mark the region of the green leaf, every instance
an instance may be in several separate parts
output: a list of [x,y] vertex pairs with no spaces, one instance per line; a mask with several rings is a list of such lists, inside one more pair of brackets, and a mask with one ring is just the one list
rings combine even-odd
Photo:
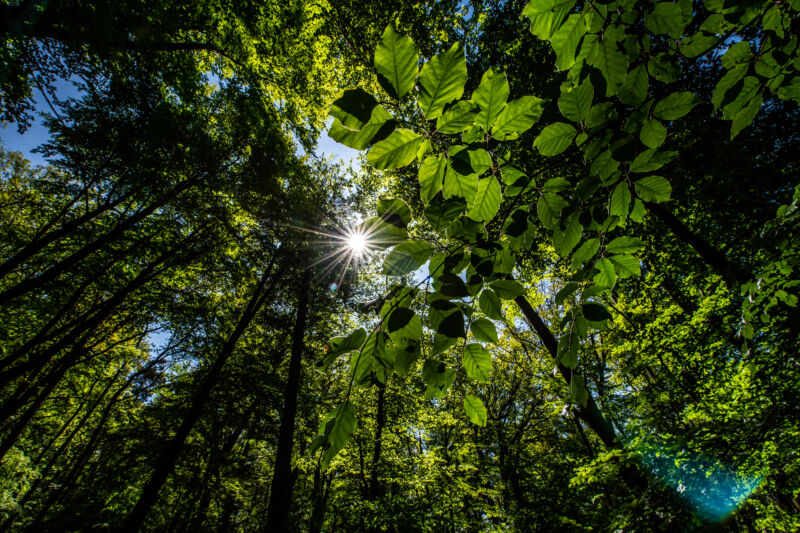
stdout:
[[613,287],[616,281],[616,274],[612,263],[606,258],[600,258],[595,265],[595,267],[599,272],[594,276],[593,280],[595,284],[601,287],[608,288]]
[[743,129],[752,123],[761,107],[763,103],[763,99],[761,95],[756,95],[755,97],[751,98],[747,105],[737,112],[733,119],[730,138],[732,139]]
[[596,322],[600,322],[612,318],[612,316],[604,306],[600,304],[591,302],[582,303],[582,313],[589,321]]
[[482,401],[478,398],[470,395],[466,395],[463,402],[466,415],[473,424],[480,426],[485,426],[487,422],[487,411]]
[[484,141],[484,137],[485,133],[481,127],[477,125],[474,125],[471,127],[462,134],[462,142],[465,144],[479,143]]
[[641,223],[643,219],[646,214],[646,210],[641,200],[637,198],[634,202],[633,210],[631,210],[630,217],[634,222]]
[[573,255],[571,266],[573,269],[577,269],[592,258],[593,258],[599,248],[600,243],[598,238],[592,238],[583,243]]
[[631,195],[629,187],[627,183],[623,181],[616,186],[610,197],[609,206],[609,216],[618,216],[623,220],[627,217],[630,205]]
[[555,301],[556,305],[561,306],[567,298],[576,292],[580,288],[580,284],[576,282],[568,282],[562,289],[558,291],[555,297]]
[[561,95],[558,101],[558,105],[562,115],[571,120],[577,122],[582,122],[588,117],[594,95],[594,88],[589,80],[586,80],[576,87],[566,90],[562,88]]
[[627,255],[615,255],[608,258],[614,266],[617,275],[621,278],[627,278],[637,276],[639,276],[641,272],[640,267],[640,262],[635,257]]
[[483,74],[479,85],[472,95],[471,101],[481,108],[475,123],[483,127],[484,131],[488,131],[505,105],[510,92],[506,75],[503,73],[497,73],[490,69]]
[[589,396],[589,392],[584,382],[583,378],[579,375],[575,374],[570,381],[571,395],[574,400],[580,405],[585,408],[587,405]]
[[718,44],[719,40],[715,35],[704,33],[706,32],[701,31],[682,40],[680,44],[679,51],[685,58],[694,58],[700,56]]
[[498,337],[496,329],[494,325],[490,320],[483,318],[479,318],[472,321],[470,329],[474,336],[480,341],[496,343],[498,342]]
[[324,442],[320,465],[322,470],[327,470],[331,461],[346,445],[356,425],[355,410],[351,402],[347,399],[343,404],[334,409],[323,421],[320,425],[320,434],[323,438],[320,442]]
[[553,234],[554,247],[557,254],[562,257],[566,257],[569,253],[578,243],[581,237],[583,228],[579,222],[577,216],[573,215],[569,217],[564,230],[556,229]]
[[484,314],[488,317],[495,320],[502,320],[501,301],[495,292],[491,288],[486,288],[481,293],[479,300],[479,307]]
[[492,159],[488,152],[482,148],[476,149],[463,149],[458,145],[457,147],[451,147],[451,152],[453,156],[451,160],[451,166],[455,171],[465,175],[470,174],[477,176],[481,176],[492,167]]
[[478,188],[478,179],[474,173],[467,174],[463,174],[453,169],[452,165],[448,165],[446,170],[443,191],[444,198],[461,197],[469,204],[473,204]]
[[637,194],[642,200],[657,203],[668,201],[672,190],[668,181],[664,178],[660,176],[648,176],[636,182],[635,186]]
[[693,93],[686,91],[673,93],[658,102],[655,106],[653,113],[656,117],[665,120],[675,120],[684,116],[698,103],[697,97]]
[[588,59],[587,63],[597,68],[603,76],[606,82],[606,96],[615,96],[625,81],[627,76],[628,60],[627,56],[618,49],[617,42],[612,39],[607,37],[606,39],[596,42],[593,48],[593,52]]
[[417,73],[417,65],[419,57],[413,40],[407,36],[397,33],[390,24],[383,33],[381,41],[375,51],[374,64],[382,86],[391,97],[400,99],[413,89]]
[[518,282],[514,280],[497,280],[490,283],[490,286],[501,299],[510,300],[527,293],[526,289]]
[[435,56],[423,66],[419,78],[420,90],[418,100],[423,113],[427,119],[434,119],[441,115],[445,105],[450,102],[458,99],[462,96],[467,76],[466,58],[459,42],[450,47],[450,49],[443,53]]
[[403,345],[396,346],[394,357],[394,372],[401,378],[407,375],[412,365],[418,358],[420,354],[418,342],[410,341]]
[[542,223],[546,228],[554,230],[559,228],[559,222],[562,210],[569,204],[560,196],[554,193],[544,192],[540,197],[537,203],[537,213]]
[[445,228],[459,217],[467,207],[467,203],[460,199],[455,199],[445,200],[440,197],[435,197],[426,208],[424,212],[425,217],[434,229],[437,232]]
[[470,128],[478,115],[478,107],[470,101],[458,101],[437,119],[437,129],[439,132],[451,134],[463,132]]
[[457,338],[453,338],[437,333],[435,333],[430,355],[434,356],[442,353],[459,342]]
[[572,142],[577,132],[573,126],[560,122],[546,126],[535,139],[533,146],[538,149],[542,155],[549,156],[553,156],[562,153]]
[[344,90],[341,97],[334,101],[329,112],[329,114],[340,121],[341,125],[349,129],[358,130],[362,128],[371,120],[374,109],[377,107],[377,102],[373,96],[360,88]]
[[410,164],[415,160],[417,151],[423,139],[412,131],[405,129],[397,129],[389,137],[375,144],[368,153],[367,158],[368,163],[377,169],[388,169],[404,167]]
[[666,136],[666,128],[656,119],[645,120],[640,133],[640,141],[646,146],[654,149],[659,147],[664,143]]
[[386,323],[386,328],[392,341],[399,343],[405,339],[412,340],[419,340],[421,333],[421,319],[410,309],[406,307],[398,307],[391,312],[387,318]]
[[454,370],[447,367],[443,362],[433,359],[429,359],[424,362],[422,374],[423,379],[428,386],[426,393],[426,397],[441,397],[445,396],[447,391],[454,380],[456,374]]
[[493,219],[499,209],[501,198],[501,187],[497,180],[494,176],[489,176],[479,181],[477,191],[474,198],[474,203],[467,213],[468,218],[485,223]]
[[405,229],[410,222],[412,217],[412,213],[406,202],[401,199],[389,199],[381,198],[378,202],[377,211],[378,215],[386,222],[395,226]]
[[586,32],[583,14],[571,14],[555,33],[553,33],[550,39],[551,46],[556,54],[556,67],[561,71],[569,70],[575,63],[578,46]]
[[418,173],[418,177],[420,184],[420,196],[424,203],[429,203],[440,190],[442,190],[443,183],[447,168],[447,162],[445,156],[441,154],[440,155],[427,157],[420,166]]
[[730,70],[737,65],[748,63],[752,60],[753,56],[750,43],[744,39],[731,45],[723,55],[721,59],[722,66],[726,69]]
[[618,91],[618,98],[624,103],[634,106],[639,106],[646,101],[648,91],[649,83],[647,71],[643,65],[640,65],[629,72],[625,81]]
[[685,25],[685,19],[678,5],[672,2],[661,2],[656,4],[652,11],[645,15],[645,26],[652,32],[656,34],[668,34],[674,39],[679,38],[683,32]]
[[624,236],[616,238],[606,245],[606,251],[613,254],[628,253],[633,253],[638,251],[644,247],[643,241],[639,238],[627,236]]
[[734,87],[744,78],[748,70],[748,65],[738,65],[726,73],[719,81],[716,86],[711,99],[712,103],[717,109],[720,108],[725,101],[728,91]]
[[638,155],[631,164],[630,171],[634,173],[644,173],[659,169],[677,156],[677,152],[671,151],[657,151],[653,149],[650,149]]
[[481,344],[475,343],[471,343],[465,346],[462,358],[462,364],[468,376],[478,381],[485,382],[488,380],[488,376],[491,369],[491,358],[490,354]]
[[347,336],[344,336],[331,338],[326,349],[326,353],[324,357],[315,364],[321,372],[325,372],[328,368],[339,355],[345,354],[360,348],[366,339],[366,332],[363,328],[359,328]]
[[550,39],[560,26],[575,4],[575,0],[531,0],[523,10],[522,15],[531,18],[531,25],[530,29],[531,33],[544,40]]
[[336,141],[349,147],[358,150],[362,150],[366,148],[376,139],[384,138],[390,134],[394,127],[394,122],[391,115],[386,109],[381,106],[375,106],[372,110],[368,122],[360,129],[355,130],[345,127],[338,118],[335,118],[328,132],[329,136]]
[[445,299],[438,299],[429,303],[428,313],[429,319],[434,330],[441,334],[451,338],[465,338],[466,334],[463,314],[457,305]]
[[371,248],[384,249],[397,244],[407,239],[408,235],[406,230],[388,223],[380,217],[371,217],[358,225],[354,232],[363,235]]
[[544,100],[531,96],[524,96],[508,103],[503,109],[494,122],[491,132],[492,136],[499,140],[512,140],[517,138],[522,132],[526,131],[538,120],[542,113],[544,106]]
[[426,262],[433,252],[434,246],[424,241],[418,240],[409,240],[395,246],[391,252],[386,257],[383,263],[383,273],[387,275],[402,276],[407,274],[419,268]]
[[469,292],[465,283],[459,276],[451,273],[445,273],[436,277],[433,285],[438,290],[438,294],[450,299],[459,298],[464,298],[469,296]]

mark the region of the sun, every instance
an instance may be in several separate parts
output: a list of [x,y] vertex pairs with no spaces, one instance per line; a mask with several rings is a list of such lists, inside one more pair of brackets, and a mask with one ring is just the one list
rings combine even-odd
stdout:
[[354,256],[361,257],[367,250],[367,240],[365,235],[359,231],[354,231],[347,236],[346,243],[347,249],[348,247]]

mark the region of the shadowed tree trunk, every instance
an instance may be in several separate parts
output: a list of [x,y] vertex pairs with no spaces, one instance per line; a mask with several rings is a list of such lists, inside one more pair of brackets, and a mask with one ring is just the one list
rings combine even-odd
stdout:
[[273,478],[270,487],[270,496],[265,531],[274,532],[286,531],[293,493],[293,478],[291,470],[291,461],[293,446],[298,392],[300,384],[302,355],[310,294],[311,275],[310,270],[305,270],[299,289],[297,315],[293,333],[289,371],[284,397]]
[[[271,272],[277,253],[274,253],[269,265],[266,269],[232,334],[222,348],[219,355],[208,371],[193,398],[189,409],[175,435],[167,444],[158,458],[153,472],[149,480],[145,485],[138,501],[127,517],[120,530],[124,532],[135,532],[140,529],[148,513],[157,500],[159,492],[173,469],[186,443],[187,438],[200,416],[212,390],[220,380],[223,367],[233,353],[240,338],[264,303],[282,274],[281,269],[271,276]],[[265,290],[266,282],[272,278],[271,286]]]
[[[607,449],[621,448],[621,443],[617,440],[614,428],[603,415],[591,394],[588,394],[587,406],[577,410],[577,416],[589,426],[601,440]],[[558,343],[549,328],[524,296],[517,296],[515,301],[529,323],[534,329],[553,358],[557,358],[557,349]],[[646,487],[647,481],[635,466],[628,466],[621,469],[620,473],[628,487],[632,489],[640,489]],[[558,369],[567,384],[571,383],[574,373],[571,369],[559,364]]]

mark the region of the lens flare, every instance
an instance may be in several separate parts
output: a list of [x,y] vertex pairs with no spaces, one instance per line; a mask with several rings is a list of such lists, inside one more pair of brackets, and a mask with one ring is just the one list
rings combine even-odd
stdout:
[[356,229],[347,236],[346,244],[355,256],[360,257],[367,251],[368,244],[366,236]]
[[651,436],[645,438],[639,437],[629,443],[629,448],[637,454],[641,465],[668,486],[672,487],[698,514],[711,521],[720,522],[737,509],[759,486],[764,478],[756,474],[741,471],[682,445],[675,440]]

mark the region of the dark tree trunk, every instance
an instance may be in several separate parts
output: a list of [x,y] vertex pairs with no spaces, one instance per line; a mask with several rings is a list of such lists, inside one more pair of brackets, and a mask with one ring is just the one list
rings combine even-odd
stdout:
[[728,282],[734,285],[745,283],[750,278],[737,265],[733,263],[721,252],[716,249],[707,241],[695,233],[689,228],[672,213],[661,205],[649,202],[645,202],[648,210],[652,213],[682,241],[692,247],[704,261]]
[[[277,281],[281,276],[281,272],[270,275],[275,258],[274,254],[271,263],[265,270],[261,279],[230,337],[221,349],[219,355],[207,372],[193,398],[189,409],[175,435],[166,445],[157,459],[152,475],[144,487],[139,499],[121,527],[120,531],[133,533],[140,529],[148,513],[157,500],[159,492],[174,468],[191,431],[200,417],[212,391],[221,378],[223,367],[233,353],[240,338],[256,315]],[[273,280],[269,289],[264,289],[269,278]]]
[[[601,440],[608,450],[622,447],[617,439],[613,426],[606,420],[591,394],[589,394],[586,407],[577,410],[577,414],[595,433]],[[557,341],[548,327],[524,296],[518,296],[515,301],[524,315],[554,359],[557,357]],[[647,481],[636,467],[630,466],[621,469],[621,476],[630,489],[641,489],[647,485]],[[558,365],[559,371],[567,384],[571,383],[574,374],[572,370],[562,365]]]
[[372,501],[377,500],[381,492],[381,487],[379,481],[379,465],[382,449],[382,433],[386,422],[385,401],[385,393],[386,385],[380,384],[378,390],[378,397],[376,423],[375,443],[371,467],[369,491],[369,499]]
[[311,274],[310,270],[306,270],[303,274],[301,285],[298,292],[298,304],[296,321],[294,327],[288,376],[284,397],[273,478],[270,487],[270,495],[265,532],[281,532],[287,529],[290,509],[293,497],[293,478],[291,470],[291,459],[293,447],[297,402],[302,367],[301,366],[310,294]]

